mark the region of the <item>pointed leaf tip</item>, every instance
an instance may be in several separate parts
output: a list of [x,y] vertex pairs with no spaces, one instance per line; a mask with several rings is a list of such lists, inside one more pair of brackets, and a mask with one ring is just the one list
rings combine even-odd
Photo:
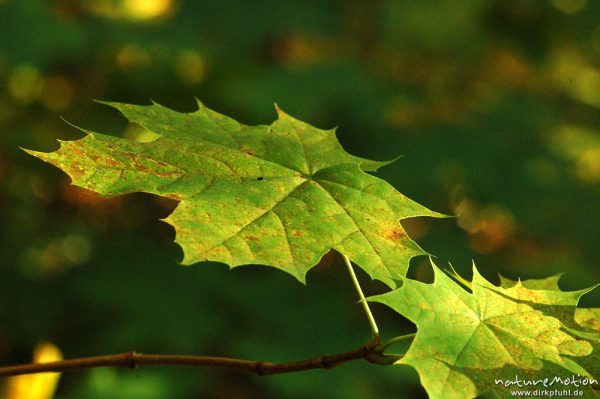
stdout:
[[290,116],[277,104],[279,103],[274,103],[274,107],[279,120],[280,119],[290,118]]
[[198,97],[194,96],[195,101],[198,107],[198,109],[202,109],[206,107],[205,106],[204,104]]

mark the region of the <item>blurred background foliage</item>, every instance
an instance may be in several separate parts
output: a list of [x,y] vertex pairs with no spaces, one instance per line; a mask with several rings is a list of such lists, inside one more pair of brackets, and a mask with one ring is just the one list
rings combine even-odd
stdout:
[[[449,261],[468,277],[473,258],[484,275],[496,282],[498,272],[511,278],[536,278],[564,272],[561,287],[574,290],[599,282],[600,187],[600,2],[581,0],[236,1],[116,0],[0,0],[0,364],[28,362],[37,343],[51,341],[68,357],[129,351],[226,355],[280,361],[351,349],[365,343],[370,334],[347,275],[335,253],[327,255],[309,275],[307,288],[282,272],[255,266],[229,271],[224,265],[204,264],[187,268],[177,265],[182,252],[173,242],[174,230],[159,221],[177,204],[140,193],[107,200],[71,186],[63,173],[23,153],[18,147],[49,151],[58,148],[55,138],[76,139],[83,135],[60,119],[94,130],[144,140],[148,134],[92,99],[147,103],[150,99],[184,112],[195,109],[194,95],[213,108],[248,124],[269,123],[275,118],[274,101],[290,114],[324,129],[337,125],[340,140],[352,154],[384,160],[403,154],[403,159],[377,173],[404,193],[432,209],[460,216],[445,220],[415,219],[402,222],[414,238],[444,266]],[[384,368],[358,363],[331,370],[264,378],[221,370],[145,367],[135,370],[100,369],[63,374],[54,398],[342,398],[425,397],[414,370],[402,367]],[[382,307],[374,308],[386,337],[407,333],[414,327]],[[432,278],[426,259],[413,259],[411,274],[425,280]],[[369,294],[382,292],[383,286],[360,274]],[[36,398],[51,398],[56,381],[49,381]],[[598,291],[584,299],[585,306],[599,306]],[[8,386],[4,399],[23,398]]]

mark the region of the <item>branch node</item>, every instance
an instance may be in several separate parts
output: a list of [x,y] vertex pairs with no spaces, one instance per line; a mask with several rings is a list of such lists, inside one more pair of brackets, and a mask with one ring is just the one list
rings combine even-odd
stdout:
[[261,361],[262,362],[257,362],[255,367],[256,369],[256,373],[259,375],[263,376],[268,375],[270,374],[268,370],[267,365],[265,362]]
[[327,356],[322,356],[318,358],[320,366],[320,367],[324,369],[331,369],[335,367],[336,365],[336,363],[335,362],[331,362]]
[[126,353],[125,360],[128,368],[133,369],[135,369],[137,366],[136,358],[137,354],[135,351],[130,351]]

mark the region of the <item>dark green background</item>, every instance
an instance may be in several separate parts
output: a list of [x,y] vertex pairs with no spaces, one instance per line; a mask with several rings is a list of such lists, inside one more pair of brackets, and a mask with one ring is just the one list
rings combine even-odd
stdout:
[[[158,220],[169,214],[175,203],[140,194],[108,200],[69,186],[66,175],[24,153],[18,147],[49,151],[58,148],[55,138],[76,139],[82,135],[60,119],[98,131],[133,137],[141,133],[114,112],[91,99],[146,103],[151,99],[181,111],[193,111],[195,95],[213,109],[249,124],[269,123],[275,118],[274,101],[292,115],[324,129],[339,125],[338,136],[345,148],[356,155],[382,160],[404,154],[402,159],[378,173],[405,194],[436,211],[461,215],[457,219],[405,221],[404,225],[418,242],[444,265],[450,262],[468,277],[473,258],[484,276],[496,282],[498,272],[512,278],[541,277],[564,272],[563,289],[579,289],[599,282],[600,224],[600,2],[588,0],[233,1],[0,0],[0,364],[27,362],[36,343],[50,339],[69,357],[128,351],[223,355],[281,361],[352,349],[369,340],[369,330],[339,256],[330,254],[309,274],[307,287],[277,270],[253,266],[230,271],[224,265],[202,264],[186,268],[177,264],[182,252],[173,242],[174,230]],[[64,373],[55,398],[424,398],[416,373],[408,367],[380,367],[355,362],[334,370],[265,377],[220,370],[148,367],[131,370],[102,369]],[[413,327],[383,307],[374,306],[385,337],[411,332]],[[414,259],[410,275],[430,279],[426,258]],[[168,6],[154,18],[142,18],[139,9],[142,3]],[[361,273],[360,278],[369,294],[385,290]],[[600,306],[598,291],[584,298],[585,306]]]

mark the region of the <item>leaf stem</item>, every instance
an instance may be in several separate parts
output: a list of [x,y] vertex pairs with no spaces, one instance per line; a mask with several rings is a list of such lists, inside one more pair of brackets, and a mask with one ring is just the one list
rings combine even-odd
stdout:
[[342,254],[342,256],[346,265],[351,278],[358,294],[359,298],[359,302],[361,302],[366,315],[370,325],[372,334],[372,342],[379,342],[380,338],[379,331],[378,327],[364,295],[356,275],[354,271],[351,263],[349,259],[346,255]]
[[386,349],[395,344],[409,340],[413,340],[416,335],[416,333],[410,333],[412,334],[408,334],[400,336],[395,337],[377,346],[375,349],[378,352],[383,353]]

